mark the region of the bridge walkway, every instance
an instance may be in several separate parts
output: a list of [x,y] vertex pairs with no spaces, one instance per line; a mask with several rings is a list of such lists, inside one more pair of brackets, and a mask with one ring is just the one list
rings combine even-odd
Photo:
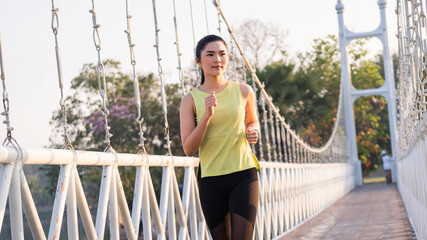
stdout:
[[356,188],[333,205],[280,239],[285,240],[294,240],[298,239],[303,240],[331,240],[335,239],[344,240],[371,240],[376,239],[399,240],[414,239],[409,221],[405,212],[401,198],[397,188],[395,184],[382,183],[371,183],[356,187]]

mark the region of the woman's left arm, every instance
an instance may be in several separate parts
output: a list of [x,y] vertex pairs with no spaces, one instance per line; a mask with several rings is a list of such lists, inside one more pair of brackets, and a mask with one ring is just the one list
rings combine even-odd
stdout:
[[242,94],[243,97],[246,102],[245,109],[245,121],[246,133],[248,141],[251,144],[255,144],[258,140],[258,135],[260,126],[259,123],[256,111],[256,98],[255,94],[253,90],[249,85],[245,84],[240,84],[240,87]]

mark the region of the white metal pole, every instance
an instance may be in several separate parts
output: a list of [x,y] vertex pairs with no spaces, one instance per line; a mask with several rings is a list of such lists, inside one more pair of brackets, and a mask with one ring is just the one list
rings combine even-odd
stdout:
[[132,222],[134,229],[136,235],[138,235],[139,231],[142,204],[143,196],[144,177],[146,166],[141,166],[143,167],[137,167],[136,169],[135,184],[134,191],[134,195],[132,207]]
[[277,171],[279,171],[276,177],[276,185],[277,183],[279,188],[278,191],[278,201],[277,205],[279,217],[279,229],[280,233],[284,232],[286,230],[284,229],[285,223],[285,216],[284,207],[285,209],[284,201],[285,193],[283,177],[284,177],[284,168],[281,168]]
[[[187,213],[189,220],[190,224],[191,238],[197,240],[201,238],[199,238],[197,226],[200,224],[197,220],[197,215],[196,196],[197,184],[195,184],[196,180],[196,178],[194,172],[194,168],[190,167],[186,172],[186,177],[185,182],[186,180],[188,185],[184,185],[184,192],[185,194],[186,193],[186,189],[188,189],[189,195],[188,202],[189,203],[184,206],[189,206],[185,209],[187,209]],[[184,199],[183,198],[183,203],[185,203]],[[184,194],[184,198],[186,195]]]
[[[397,134],[398,131],[397,124],[396,95],[395,94],[395,84],[393,64],[393,60],[390,51],[389,47],[387,27],[386,14],[385,12],[386,8],[386,0],[379,0],[378,4],[380,8],[381,24],[383,28],[382,38],[383,50],[384,73],[385,77],[385,85],[387,93],[386,97],[388,104],[389,127],[391,144],[392,156],[396,159],[398,150],[397,148],[399,141]],[[397,174],[394,167],[392,169],[392,179],[395,183],[397,179]],[[395,162],[392,163],[395,165]]]
[[169,192],[170,184],[171,167],[169,166],[167,167],[163,167],[162,182],[161,191],[162,193],[160,197],[160,215],[162,224],[165,225],[166,221],[166,217],[168,208]]
[[43,230],[42,225],[35,206],[30,190],[23,171],[20,171],[21,196],[21,200],[23,205],[24,212],[26,216],[32,235],[34,239],[43,240],[47,239]]
[[13,164],[4,164],[0,172],[0,176],[2,180],[1,182],[0,180],[0,232],[1,234],[2,225],[6,208],[6,205],[12,178],[14,166]]
[[168,233],[169,239],[176,239],[176,230],[175,213],[175,209],[173,189],[173,182],[177,180],[174,179],[176,179],[173,166],[172,165],[171,169],[169,181],[170,181],[169,185],[168,204],[167,218],[168,228]]
[[132,218],[131,218],[129,209],[127,204],[123,186],[121,181],[120,176],[118,169],[119,168],[115,168],[116,174],[116,184],[115,186],[117,190],[117,194],[118,204],[122,218],[125,229],[127,235],[127,239],[136,240],[137,238],[133,225]]
[[118,211],[117,193],[116,180],[116,166],[114,166],[112,171],[111,184],[111,188],[109,192],[109,209],[108,207],[109,213],[109,217],[108,215],[109,221],[110,235],[110,239],[115,240],[119,240],[120,238],[119,226]]
[[87,202],[80,179],[78,172],[76,168],[74,168],[75,185],[76,189],[76,199],[83,226],[85,230],[87,238],[90,240],[97,240],[97,237],[95,229],[90,211],[88,207]]
[[[189,236],[188,226],[186,226],[186,223],[188,219],[189,213],[190,194],[192,185],[190,182],[191,180],[191,171],[194,171],[194,168],[190,167],[186,167],[185,169],[183,187],[181,208],[183,212],[183,219],[185,222],[185,229],[181,229],[179,233],[179,239],[184,239],[185,235]],[[192,225],[191,223],[190,226]]]
[[195,192],[195,193],[192,197],[195,202],[195,205],[193,205],[195,209],[197,216],[198,220],[199,218],[198,225],[198,239],[208,239],[203,237],[207,234],[208,231],[202,210],[200,201],[198,187],[196,182],[195,175],[193,178],[194,180],[192,182],[193,186],[192,188]]
[[338,16],[339,28],[339,44],[340,48],[341,68],[341,78],[343,90],[343,99],[345,120],[348,145],[350,154],[350,158],[353,163],[356,167],[356,177],[357,175],[356,184],[361,186],[363,183],[362,179],[361,166],[360,160],[358,158],[358,153],[356,139],[356,131],[354,119],[354,115],[352,94],[352,87],[350,73],[350,69],[347,54],[347,46],[346,29],[344,25],[344,21],[343,17],[344,7],[341,1],[342,0],[338,0],[336,7],[337,12]]
[[189,238],[188,232],[187,219],[183,209],[184,206],[181,201],[181,198],[177,181],[175,176],[172,182],[173,196],[175,208],[176,210],[177,218],[180,227],[179,236],[184,235],[181,237],[178,238],[180,239],[187,239],[183,237],[185,236]]
[[152,228],[152,224],[150,212],[150,207],[149,188],[149,184],[148,182],[150,178],[150,176],[148,168],[146,168],[146,173],[147,174],[143,175],[142,187],[143,185],[142,192],[142,211],[143,229],[144,239],[152,239],[152,232],[151,234]]
[[70,178],[71,164],[62,165],[60,169],[56,191],[53,209],[51,219],[49,232],[48,239],[54,240],[59,239],[63,218],[63,216],[68,188]]
[[67,200],[67,221],[68,239],[73,239],[78,240],[79,236],[77,213],[76,197],[75,178],[75,172],[74,170],[75,166],[73,166],[70,173],[70,178],[68,187]]
[[[98,239],[104,239],[105,224],[108,206],[109,194],[111,186],[112,171],[112,167],[111,165],[109,166],[105,166],[103,167],[101,184],[99,197],[98,201],[97,210],[96,222],[95,227]],[[80,156],[79,159],[80,161]]]
[[151,180],[151,176],[148,171],[147,174],[147,181],[148,187],[149,201],[154,221],[154,224],[157,230],[157,238],[162,240],[166,239],[165,228],[164,223],[161,218],[161,216],[157,202],[153,185]]
[[290,186],[290,179],[289,168],[287,167],[285,167],[284,173],[283,180],[285,195],[285,201],[284,206],[285,216],[285,230],[288,231],[290,227],[290,199],[289,201],[290,196],[289,192]]
[[21,171],[21,166],[20,162],[16,162],[14,167],[12,179],[9,194],[10,219],[11,221],[11,230],[12,240],[24,240],[23,218],[22,211],[21,197],[20,180],[19,171]]
[[[27,148],[29,149],[22,148],[23,155],[22,162],[25,164],[42,164],[65,165],[73,162],[76,156],[78,160],[78,165],[97,166],[106,166],[114,164],[117,161],[118,166],[141,166],[145,165],[144,157],[139,154],[132,154],[104,152],[78,151],[74,154],[71,150],[53,149],[35,149]],[[17,152],[16,148],[0,146],[0,163],[4,164],[12,163],[16,162]],[[171,156],[153,155],[150,158],[150,166],[169,166],[171,161]],[[194,166],[194,158],[174,156],[173,159],[176,166]]]

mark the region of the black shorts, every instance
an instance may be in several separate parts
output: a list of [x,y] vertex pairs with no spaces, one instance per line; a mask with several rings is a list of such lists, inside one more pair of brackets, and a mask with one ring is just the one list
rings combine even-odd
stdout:
[[254,167],[251,169],[245,170],[225,175],[209,177],[205,177],[199,180],[199,194],[203,212],[208,226],[211,230],[223,222],[227,214],[237,214],[245,218],[254,225],[255,222],[258,204],[258,197],[259,187],[257,171]]

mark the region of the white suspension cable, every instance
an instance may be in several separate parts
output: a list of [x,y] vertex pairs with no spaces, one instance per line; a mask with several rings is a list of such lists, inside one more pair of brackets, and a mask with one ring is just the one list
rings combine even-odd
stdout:
[[[260,159],[264,159],[263,153],[263,149],[262,132],[262,127],[260,126],[258,134],[258,139],[259,155]],[[257,97],[256,96],[255,110],[258,120],[260,116],[259,115],[258,105],[260,104],[259,98]],[[255,82],[251,77],[252,81],[252,86],[255,96],[257,95],[257,90]],[[256,149],[254,145],[252,148],[254,154],[256,154]]]
[[230,34],[230,56],[232,65],[233,77],[233,81],[237,81],[237,75],[236,60],[234,51],[234,47],[233,40]]
[[263,130],[266,143],[267,156],[267,160],[270,162],[272,161],[271,154],[271,148],[269,134],[268,124],[268,120],[266,106],[266,100],[264,95],[260,95],[260,101],[262,112],[262,118],[261,122],[263,123],[264,131]]
[[154,46],[156,49],[158,68],[159,79],[161,91],[162,109],[164,117],[165,133],[165,138],[169,155],[172,156],[171,147],[170,137],[169,132],[169,126],[167,116],[167,108],[166,95],[163,78],[163,72],[161,64],[161,60],[159,46],[159,34],[160,30],[158,27],[157,15],[156,6],[156,1],[152,0],[153,11],[155,28],[155,40],[156,42]]
[[[273,159],[276,163],[278,160],[277,152],[276,135],[274,125],[274,119],[273,114],[274,114],[270,105],[269,106],[269,110],[268,108],[269,116],[268,121],[270,125],[271,138],[272,148],[273,155]],[[271,99],[271,96],[270,97]]]
[[205,14],[206,26],[207,34],[210,34],[209,28],[209,24],[207,11],[207,7],[206,0],[204,0],[204,8]]
[[[117,168],[116,169],[117,184],[120,198],[119,199],[120,207],[121,212],[125,212],[128,229],[127,230],[129,236],[136,237],[139,232],[139,225],[141,214],[143,192],[142,191],[143,183],[145,178],[145,174],[148,170],[148,164],[149,158],[145,146],[145,139],[142,125],[144,121],[141,111],[141,102],[139,80],[136,71],[136,59],[134,49],[135,44],[132,42],[131,29],[131,17],[129,10],[129,2],[126,0],[126,25],[127,27],[125,31],[127,37],[130,54],[130,61],[132,68],[132,77],[134,92],[134,100],[137,113],[136,122],[138,126],[139,144],[138,143],[139,150],[137,154],[140,154],[144,156],[140,161],[146,161],[145,165],[137,167],[137,173],[135,181],[135,191],[132,208],[132,218],[130,221],[129,211],[125,202],[124,192],[122,190],[123,188]],[[132,225],[133,229],[129,226]]]
[[292,161],[293,163],[297,163],[296,153],[296,149],[295,136],[291,134],[293,132],[290,132],[291,141],[291,145]]
[[128,0],[126,0],[126,24],[127,28],[123,31],[126,33],[130,55],[130,61],[132,68],[132,77],[134,92],[134,97],[137,114],[136,120],[138,127],[139,142],[138,146],[139,148],[139,152],[147,156],[147,153],[145,147],[145,139],[142,125],[144,121],[141,111],[141,102],[139,82],[138,76],[136,70],[136,59],[134,51],[135,44],[132,42],[131,31],[131,19],[132,17],[129,12],[129,4]]
[[[101,111],[104,117],[105,140],[104,141],[107,145],[103,152],[109,152],[113,154],[115,161],[109,166],[103,166],[103,170],[102,174],[104,177],[101,182],[100,192],[98,202],[98,206],[96,218],[96,224],[95,228],[98,239],[103,239],[105,227],[105,223],[108,207],[110,210],[110,232],[113,236],[111,237],[117,237],[118,232],[116,230],[117,224],[115,224],[117,220],[116,218],[117,214],[115,214],[117,204],[116,194],[117,192],[115,188],[115,170],[118,165],[118,155],[111,145],[111,141],[110,139],[113,135],[109,132],[110,128],[108,121],[109,111],[107,107],[107,89],[105,75],[105,71],[101,56],[101,41],[99,33],[100,25],[97,23],[94,0],[92,0],[92,9],[89,10],[92,16],[93,32],[93,39],[98,58],[97,69],[97,73],[99,92],[101,99],[102,107]],[[111,200],[110,207],[108,205],[109,200]],[[112,184],[114,186],[110,189]]]
[[281,124],[278,118],[275,120],[279,122],[275,124],[281,125],[280,126],[281,132],[281,136],[280,136],[282,140],[283,144],[283,162],[289,163],[288,149],[287,148],[286,134],[284,126]]
[[173,17],[174,21],[174,25],[176,41],[175,42],[177,54],[178,64],[177,70],[178,68],[179,79],[181,84],[181,88],[182,96],[184,96],[186,95],[185,84],[185,78],[182,69],[181,58],[182,54],[180,51],[180,47],[178,33],[177,19],[176,12],[175,0],[173,0],[173,13],[174,13]]
[[[24,239],[22,219],[23,220],[22,214],[21,193],[21,184],[19,176],[22,171],[23,165],[23,151],[19,144],[12,136],[13,127],[11,126],[9,116],[9,100],[6,85],[6,81],[2,51],[1,34],[0,35],[0,78],[2,79],[4,112],[0,114],[6,117],[3,122],[6,126],[7,135],[3,143],[3,147],[12,147],[15,151],[15,156],[11,154],[14,158],[13,163],[7,166],[3,165],[0,165],[0,173],[1,177],[0,190],[10,192],[9,194],[4,194],[0,198],[0,209],[4,209],[0,213],[0,231],[2,228],[3,218],[6,207],[7,197],[9,197],[9,206],[11,226],[11,235],[13,239]],[[30,225],[32,227],[33,218],[28,216]]]
[[221,28],[221,13],[219,8],[220,2],[219,0],[212,0],[214,5],[217,7],[218,24],[218,25],[217,29],[220,36],[222,35]]
[[6,130],[7,132],[5,140],[4,140],[2,145],[5,146],[11,146],[17,150],[18,155],[18,159],[22,156],[22,152],[21,148],[19,144],[12,135],[12,132],[14,129],[11,124],[10,117],[10,110],[8,94],[6,86],[6,77],[4,67],[3,54],[2,49],[1,36],[1,32],[0,34],[0,68],[1,72],[0,76],[2,81],[3,93],[3,102],[4,112],[0,113],[6,118],[3,122],[6,126]]
[[[192,29],[193,45],[193,49],[194,59],[196,59],[196,40],[195,36],[194,21],[193,15],[192,0],[189,0],[190,11],[191,23]],[[196,62],[194,62],[194,66],[193,71],[194,69],[196,79],[195,86],[198,87],[199,85],[199,78],[200,78],[198,70],[198,66]]]
[[105,140],[104,141],[107,145],[106,150],[112,149],[110,137],[114,136],[110,133],[110,127],[108,121],[109,111],[107,107],[107,88],[106,84],[104,64],[102,63],[101,52],[101,41],[99,33],[100,24],[98,24],[96,18],[95,5],[94,0],[92,0],[92,9],[89,10],[92,16],[93,32],[93,39],[94,43],[97,53],[98,58],[97,69],[97,76],[99,89],[99,93],[101,98],[102,108],[102,113],[104,117]]
[[241,61],[241,67],[240,67],[242,71],[242,78],[244,83],[247,83],[246,69],[243,61]]
[[[276,133],[277,150],[278,154],[278,158],[280,162],[284,162],[285,161],[282,155],[282,137],[281,130],[279,126],[281,126],[277,115],[275,115],[275,119]],[[283,129],[282,130],[283,132]]]
[[60,92],[60,99],[59,103],[62,116],[61,121],[63,128],[63,134],[61,135],[64,139],[64,142],[62,148],[67,148],[75,152],[75,150],[70,140],[69,133],[69,126],[67,123],[67,112],[66,105],[64,101],[64,87],[63,78],[62,65],[60,53],[59,43],[58,39],[59,23],[58,13],[59,9],[55,7],[55,1],[53,0],[51,1],[52,11],[52,15],[51,28],[53,32],[54,36],[55,44],[55,48],[56,62],[58,77]]

